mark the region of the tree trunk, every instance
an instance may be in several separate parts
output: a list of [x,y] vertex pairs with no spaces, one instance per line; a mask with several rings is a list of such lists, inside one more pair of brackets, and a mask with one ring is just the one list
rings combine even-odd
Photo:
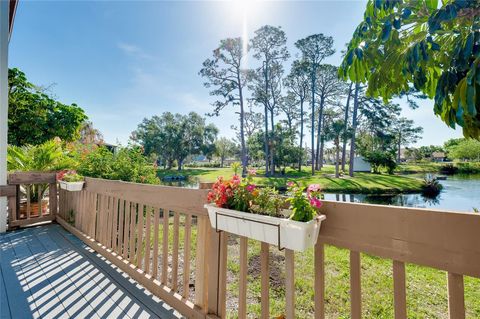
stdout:
[[342,170],[345,171],[346,159],[346,152],[347,140],[348,122],[348,118],[350,99],[352,90],[353,82],[351,82],[349,87],[348,94],[345,111],[344,122],[343,142],[342,149]]
[[337,136],[335,143],[336,152],[335,163],[335,177],[338,178],[339,178],[339,160],[340,160],[339,156],[340,150],[339,143],[339,139]]
[[265,144],[265,170],[267,177],[269,174],[269,157],[268,132],[268,109],[266,105],[264,107],[264,120],[265,130],[264,134]]
[[315,108],[315,91],[316,73],[316,69],[315,67],[311,75],[312,84],[311,85],[311,112],[312,110],[311,119],[311,167],[312,175],[316,174],[315,173],[315,148],[314,150],[315,142],[314,138],[315,128],[315,112],[314,114]]
[[355,143],[357,124],[358,101],[358,99],[359,83],[357,82],[355,85],[354,104],[352,122],[352,133],[350,149],[350,155],[349,172],[349,176],[353,177],[354,175],[354,165],[355,147]]
[[177,163],[178,165],[177,170],[180,171],[182,170],[183,159],[177,159]]
[[300,117],[300,139],[299,145],[300,149],[299,162],[299,166],[298,171],[301,172],[301,170],[303,162],[302,160],[303,156],[303,132],[304,128],[303,107],[303,98],[301,98],[300,103],[300,110],[301,108]]
[[324,158],[324,148],[325,140],[323,136],[321,138],[320,149],[318,161],[319,162],[318,166],[320,171],[323,166]]
[[317,134],[317,140],[316,159],[315,169],[319,171],[321,167],[320,158],[320,153],[321,149],[320,145],[322,138],[321,139],[322,129],[323,116],[324,98],[322,94],[320,101],[319,115],[318,119]]
[[[272,147],[270,150],[271,163],[270,168],[270,170],[272,177],[275,173],[275,164],[274,160],[275,150],[274,143],[272,143]],[[271,123],[271,135],[272,141],[275,141],[274,119],[274,112],[273,107],[270,111]]]
[[397,160],[397,164],[400,164],[401,160],[401,141],[402,135],[400,130],[399,135],[398,145]]
[[247,170],[247,169],[246,146],[244,132],[244,111],[243,94],[240,76],[240,71],[238,68],[237,73],[237,79],[239,87],[238,88],[239,92],[240,108],[240,124],[241,146],[242,168],[242,176],[246,176]]
[[223,168],[224,162],[224,156],[221,156],[221,162],[220,167]]

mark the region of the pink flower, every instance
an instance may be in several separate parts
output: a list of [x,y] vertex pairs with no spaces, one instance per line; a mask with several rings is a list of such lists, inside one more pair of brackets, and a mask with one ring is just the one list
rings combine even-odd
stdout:
[[255,176],[257,173],[256,169],[252,168],[250,169],[248,169],[248,175]]
[[250,192],[254,191],[256,187],[256,185],[250,184],[246,186],[247,191]]
[[313,197],[309,198],[309,199],[311,206],[316,207],[314,208],[319,208],[323,205],[322,204],[321,200],[315,197]]
[[296,184],[292,181],[288,181],[290,182],[287,182],[287,186],[290,187],[296,186],[294,185]]
[[319,184],[311,184],[310,186],[309,184],[307,191],[310,192],[316,192],[320,191],[321,187]]

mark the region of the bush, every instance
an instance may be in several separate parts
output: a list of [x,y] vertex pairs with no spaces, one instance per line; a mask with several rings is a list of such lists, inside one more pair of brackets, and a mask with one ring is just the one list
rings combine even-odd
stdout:
[[422,193],[425,197],[434,198],[439,195],[439,194],[443,188],[443,186],[434,175],[430,174],[426,174],[428,175],[425,175],[422,187]]
[[365,152],[364,157],[371,165],[374,173],[379,173],[380,168],[383,167],[387,170],[388,174],[393,174],[397,164],[392,154],[388,152],[376,151],[368,151],[370,152]]
[[104,147],[100,147],[88,154],[78,167],[78,172],[85,176],[108,179],[142,183],[155,184],[160,183],[156,174],[156,167],[147,160],[140,147],[130,147],[120,148],[118,152],[114,154]]

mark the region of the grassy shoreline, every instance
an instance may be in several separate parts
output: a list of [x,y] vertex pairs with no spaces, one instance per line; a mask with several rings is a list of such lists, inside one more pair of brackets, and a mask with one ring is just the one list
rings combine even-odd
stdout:
[[[409,176],[365,173],[356,173],[354,177],[345,176],[341,178],[334,178],[334,166],[327,165],[313,176],[307,168],[303,168],[301,172],[289,169],[284,174],[273,177],[265,177],[263,170],[258,170],[258,176],[254,179],[256,184],[263,186],[273,186],[279,188],[284,187],[288,181],[295,181],[306,185],[311,184],[320,184],[326,193],[349,193],[382,194],[417,193],[421,191],[422,184],[422,180],[418,178]],[[161,178],[167,176],[176,176],[180,175],[190,178],[196,178],[202,182],[215,182],[218,176],[230,177],[233,173],[232,168],[186,168],[182,171],[172,170],[159,170],[157,175]]]

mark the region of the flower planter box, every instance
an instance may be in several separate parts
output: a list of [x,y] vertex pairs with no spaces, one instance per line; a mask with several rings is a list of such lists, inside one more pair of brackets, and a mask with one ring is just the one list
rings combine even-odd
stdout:
[[314,246],[318,238],[321,222],[327,217],[321,214],[311,221],[307,222],[301,222],[295,221],[285,218],[280,218],[249,213],[221,208],[208,204],[204,206],[208,211],[210,221],[213,228],[271,244],[277,246],[281,249],[285,248],[297,251],[304,251],[309,248]]
[[60,188],[69,191],[80,191],[83,189],[84,181],[75,182],[71,182],[59,181]]

